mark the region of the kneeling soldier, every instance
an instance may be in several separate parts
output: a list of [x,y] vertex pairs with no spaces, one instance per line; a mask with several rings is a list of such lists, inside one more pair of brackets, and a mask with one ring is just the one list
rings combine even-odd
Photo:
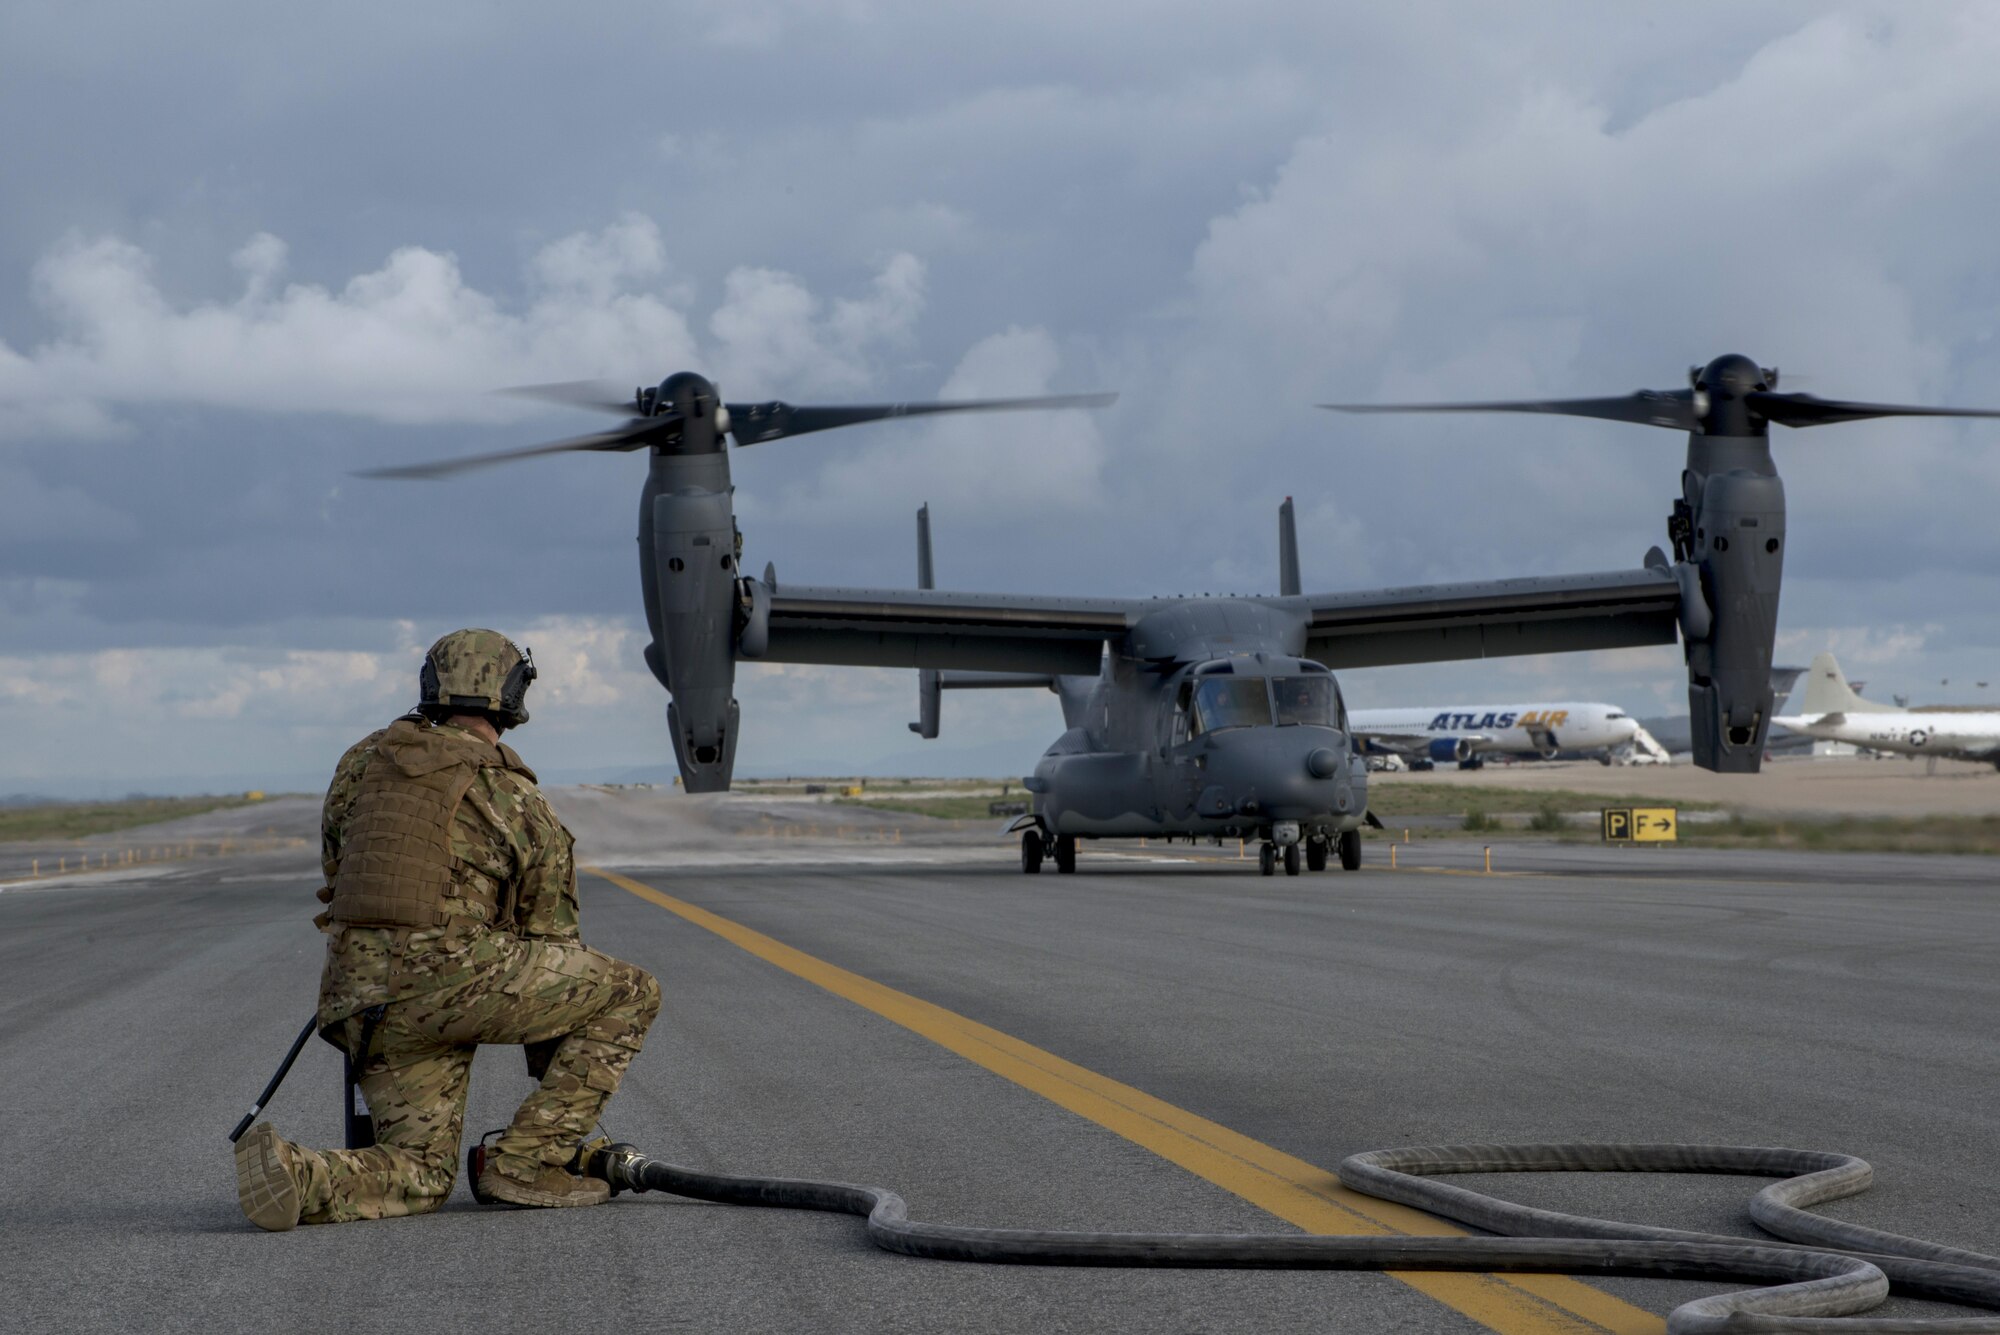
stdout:
[[538,1085],[488,1152],[473,1186],[476,1199],[525,1206],[591,1206],[608,1198],[608,1186],[566,1169],[635,1055],[661,1003],[651,974],[581,944],[571,836],[540,794],[533,774],[498,735],[527,721],[523,695],[536,674],[531,657],[495,631],[466,629],[442,637],[423,660],[418,709],[351,747],[338,766],[323,808],[324,913],[316,921],[329,936],[318,1009],[319,1033],[350,1056],[373,1119],[376,1145],[361,1150],[312,1150],[282,1140],[268,1122],[256,1125],[235,1150],[239,1198],[246,1217],[263,1229],[424,1213],[438,1208],[454,1185],[470,1067],[477,1044],[524,1044]]

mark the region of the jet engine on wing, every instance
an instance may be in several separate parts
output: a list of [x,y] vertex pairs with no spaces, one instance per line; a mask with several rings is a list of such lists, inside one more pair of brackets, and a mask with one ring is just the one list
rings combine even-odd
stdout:
[[1472,759],[1475,753],[1475,745],[1471,738],[1439,738],[1431,740],[1428,750],[1429,759],[1439,762],[1454,762],[1462,764]]

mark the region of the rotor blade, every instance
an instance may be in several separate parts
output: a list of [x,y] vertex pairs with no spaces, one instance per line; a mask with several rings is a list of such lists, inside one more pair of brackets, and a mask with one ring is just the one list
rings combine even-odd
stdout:
[[1808,394],[1753,391],[1744,396],[1750,409],[1771,421],[1793,428],[1852,421],[1899,416],[1990,418],[2000,417],[2000,410],[1941,408],[1820,399]]
[[1680,432],[1692,432],[1700,420],[1694,411],[1694,395],[1689,389],[1663,393],[1656,390],[1642,390],[1621,398],[1553,398],[1549,400],[1498,400],[1481,404],[1319,404],[1336,412],[1545,412],[1561,418],[1601,418],[1607,422],[1637,422],[1642,426],[1665,426]]
[[1323,408],[1352,413],[1473,412],[1489,411],[1564,415],[1644,424],[1683,430],[1696,430],[1698,419],[1692,391],[1640,391],[1626,397],[1535,401],[1495,401],[1416,404],[1319,404]]
[[635,419],[623,428],[526,447],[417,464],[360,471],[357,476],[376,478],[414,479],[435,479],[461,472],[530,457],[575,451],[630,451],[645,447],[654,432],[666,424],[679,421],[677,417],[657,417],[649,419]]
[[754,404],[727,403],[731,432],[739,446],[752,444],[834,428],[890,418],[951,413],[1103,407],[1115,402],[1117,393],[1100,393],[1021,398],[832,406],[796,406],[779,401]]
[[585,408],[630,417],[635,412],[635,397],[631,392],[622,390],[615,382],[601,380],[582,380],[510,387],[490,391],[495,394]]

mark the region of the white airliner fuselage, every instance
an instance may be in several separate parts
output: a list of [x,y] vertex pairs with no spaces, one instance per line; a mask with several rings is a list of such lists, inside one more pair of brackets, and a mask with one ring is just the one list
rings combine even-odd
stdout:
[[1372,750],[1389,751],[1420,760],[1474,763],[1481,757],[1502,754],[1534,755],[1549,758],[1561,751],[1607,754],[1633,742],[1639,730],[1637,722],[1615,705],[1593,702],[1459,705],[1439,707],[1350,710],[1350,730]]

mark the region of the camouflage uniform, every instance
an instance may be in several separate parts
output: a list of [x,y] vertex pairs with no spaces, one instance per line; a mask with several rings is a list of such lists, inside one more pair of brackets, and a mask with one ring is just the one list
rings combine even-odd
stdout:
[[530,1071],[541,1079],[489,1154],[490,1170],[521,1181],[569,1161],[637,1052],[661,1002],[658,985],[649,972],[586,947],[579,939],[572,836],[550,809],[518,755],[463,728],[406,718],[351,747],[337,768],[323,808],[323,861],[330,900],[362,775],[423,732],[434,742],[492,746],[500,761],[479,768],[452,818],[449,839],[453,877],[442,904],[451,921],[436,927],[375,927],[318,920],[330,936],[317,1013],[323,1035],[353,1055],[362,1043],[365,1010],[388,1002],[358,1062],[358,1082],[372,1114],[377,1145],[355,1151],[288,1148],[304,1224],[423,1213],[438,1208],[454,1185],[470,1065],[478,1043],[528,1045]]

